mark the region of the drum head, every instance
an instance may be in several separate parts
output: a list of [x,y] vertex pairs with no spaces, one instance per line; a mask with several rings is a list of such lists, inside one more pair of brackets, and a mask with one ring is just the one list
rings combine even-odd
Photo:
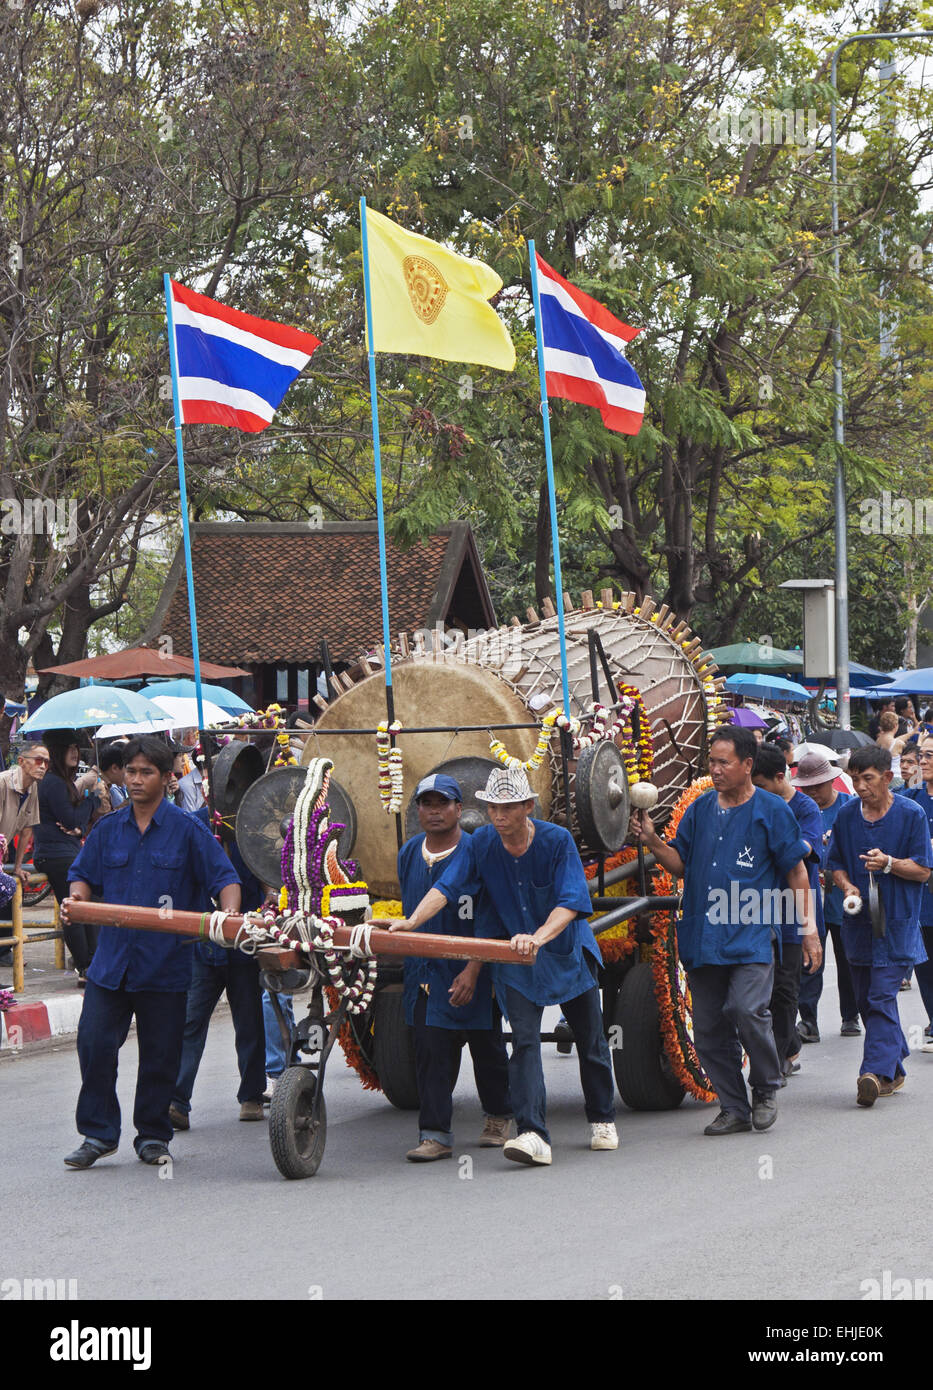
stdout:
[[[287,826],[293,815],[296,801],[305,784],[307,769],[300,767],[282,767],[265,774],[248,788],[241,799],[236,818],[236,842],[245,864],[261,882],[272,887],[280,887],[282,883],[281,856]],[[356,837],[357,819],[354,807],[347,793],[331,776],[328,792],[331,824],[343,823],[345,827],[338,838],[338,855],[342,860],[350,857]]]

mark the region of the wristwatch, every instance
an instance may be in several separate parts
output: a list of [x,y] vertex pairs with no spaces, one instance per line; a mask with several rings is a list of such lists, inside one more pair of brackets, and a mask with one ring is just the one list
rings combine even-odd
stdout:
[[883,874],[889,874],[892,872],[893,862],[893,856],[889,854],[887,858],[887,862],[883,870]]

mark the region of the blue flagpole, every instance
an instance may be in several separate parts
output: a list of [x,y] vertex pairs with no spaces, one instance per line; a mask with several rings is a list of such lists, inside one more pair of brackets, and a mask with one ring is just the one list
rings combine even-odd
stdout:
[[172,386],[181,514],[187,582],[187,588],[199,731],[204,728],[203,702],[192,561],[189,526],[188,505],[184,461],[181,410],[178,383],[177,359],[170,276],[165,272],[164,281]]
[[543,352],[543,338],[535,244],[532,239],[528,244],[535,319],[536,341],[544,438],[552,539],[552,546],[555,582],[562,683],[563,709],[565,716],[571,718],[564,617],[563,590],[559,544],[556,497],[545,368]]
[[385,677],[387,713],[390,724],[395,719],[392,684],[391,647],[387,583],[387,567],[382,475],[372,313],[365,197],[360,197],[360,208],[365,307],[368,353],[377,509],[377,518],[382,614],[383,642],[385,653]]

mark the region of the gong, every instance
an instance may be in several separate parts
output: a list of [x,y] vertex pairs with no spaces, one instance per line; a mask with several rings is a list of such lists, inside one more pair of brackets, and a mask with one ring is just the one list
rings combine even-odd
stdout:
[[582,751],[576,766],[575,785],[575,805],[579,829],[585,843],[592,850],[613,854],[622,847],[628,833],[630,814],[628,779],[622,755],[614,743],[605,739]]
[[234,739],[231,743],[227,744],[214,759],[212,766],[212,780],[215,808],[222,818],[220,832],[224,841],[229,844],[235,839],[233,824],[242,798],[248,788],[263,775],[266,761],[264,756],[255,744]]
[[[275,888],[282,885],[281,858],[285,835],[293,815],[296,801],[306,782],[307,768],[289,766],[272,770],[260,777],[247,788],[242,797],[236,817],[236,842],[247,867],[264,884]],[[357,817],[352,801],[342,787],[331,777],[327,794],[331,824],[343,823],[345,827],[337,841],[339,858],[346,859],[352,851],[357,831]]]
[[[443,773],[457,781],[463,793],[462,812],[460,824],[464,832],[471,833],[488,822],[484,804],[476,800],[476,792],[485,788],[490,773],[499,767],[498,763],[490,759],[478,757],[462,757],[438,764],[424,776]],[[405,819],[405,839],[409,839],[422,832],[414,793],[409,802]]]

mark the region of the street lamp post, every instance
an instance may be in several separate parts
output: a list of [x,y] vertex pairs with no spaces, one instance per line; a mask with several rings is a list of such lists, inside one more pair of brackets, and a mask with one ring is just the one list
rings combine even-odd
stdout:
[[[834,434],[836,446],[836,462],[834,490],[836,661],[837,717],[841,728],[850,728],[849,647],[846,496],[842,449],[845,441],[843,403],[841,319],[837,308],[833,332]],[[833,92],[831,108],[831,161],[833,264],[838,298],[841,278],[839,237],[836,109],[838,58],[843,49],[853,43],[867,41],[933,38],[933,31],[896,31],[858,34],[849,37],[837,46],[831,59],[831,80]]]

